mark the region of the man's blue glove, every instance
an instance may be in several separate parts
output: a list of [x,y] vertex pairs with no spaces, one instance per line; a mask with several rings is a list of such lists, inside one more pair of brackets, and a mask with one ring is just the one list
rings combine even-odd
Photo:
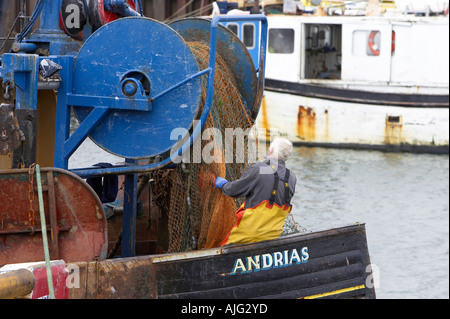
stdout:
[[221,177],[217,177],[215,181],[215,188],[217,188],[221,189],[223,185],[224,185],[229,182],[225,179]]

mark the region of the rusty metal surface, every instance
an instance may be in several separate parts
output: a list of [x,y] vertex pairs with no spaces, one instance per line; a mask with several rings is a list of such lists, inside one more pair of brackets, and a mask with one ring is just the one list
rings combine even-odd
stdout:
[[[107,228],[106,219],[102,204],[95,193],[85,181],[70,172],[54,168],[41,168],[41,174],[45,212],[47,223],[47,230],[49,237],[50,255],[51,259],[63,259],[67,262],[75,262],[96,260],[105,258],[107,247]],[[37,197],[37,189],[35,176],[29,174],[29,170],[0,170],[0,265],[25,262],[40,261],[44,258],[40,225],[39,208]]]
[[12,152],[18,147],[20,143],[19,124],[14,112],[14,105],[10,104],[5,104],[1,103],[0,106],[0,155],[5,155]]
[[146,257],[139,257],[112,259],[104,260],[99,262],[75,263],[79,272],[79,286],[69,289],[69,299],[153,299],[157,298],[156,285],[156,277],[153,266],[148,256]]
[[297,131],[298,135],[302,140],[309,141],[314,141],[316,137],[316,120],[317,122],[316,115],[314,109],[300,105],[299,108],[297,118]]
[[[15,1],[0,1],[0,36],[3,40],[0,40],[0,47],[3,47],[4,42],[3,38],[7,36],[9,30],[12,26],[17,15],[17,11]],[[6,43],[2,53],[9,52],[9,50],[13,41],[11,40]]]

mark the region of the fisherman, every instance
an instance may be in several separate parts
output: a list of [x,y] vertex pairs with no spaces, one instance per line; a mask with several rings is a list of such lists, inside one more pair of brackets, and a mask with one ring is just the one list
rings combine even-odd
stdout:
[[271,144],[268,150],[266,159],[262,162],[254,164],[247,169],[238,180],[230,182],[221,177],[217,177],[215,181],[215,187],[221,189],[226,196],[235,197],[245,197],[245,201],[236,213],[237,220],[235,225],[223,241],[221,245],[232,244],[240,244],[273,239],[277,238],[281,235],[286,218],[292,209],[291,200],[295,192],[296,176],[285,166],[285,162],[292,152],[293,145],[289,140],[282,138],[277,138]]

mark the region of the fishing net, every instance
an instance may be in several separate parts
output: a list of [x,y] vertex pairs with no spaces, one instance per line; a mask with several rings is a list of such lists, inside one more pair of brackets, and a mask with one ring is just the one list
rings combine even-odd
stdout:
[[[248,154],[248,143],[257,143],[256,139],[250,138],[253,122],[246,108],[231,71],[223,59],[218,54],[216,62],[216,71],[213,101],[210,114],[204,127],[201,140],[196,141],[191,149],[189,156],[182,163],[178,165],[171,177],[172,184],[169,208],[169,252],[176,252],[215,247],[219,246],[235,223],[235,212],[242,203],[244,199],[235,199],[226,196],[219,190],[214,187],[215,178],[219,176],[231,180],[236,180],[254,161],[254,154]],[[208,68],[209,52],[209,47],[199,42],[189,42],[188,45],[197,59],[201,69]],[[202,106],[206,97],[206,83],[207,77],[203,77],[203,83]],[[232,129],[235,134],[230,134]]]

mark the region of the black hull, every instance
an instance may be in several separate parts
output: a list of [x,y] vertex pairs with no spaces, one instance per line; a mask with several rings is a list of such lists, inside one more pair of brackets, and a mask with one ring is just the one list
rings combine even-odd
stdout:
[[[79,264],[81,279],[81,288],[70,289],[70,298],[144,298],[167,299],[247,299],[322,298],[375,298],[364,223],[349,226],[309,233],[291,235],[270,241],[183,253],[115,259]],[[249,268],[248,257],[255,262]]]
[[438,108],[449,108],[449,95],[436,95],[414,94],[403,94],[376,92],[372,92],[334,88],[310,84],[302,84],[269,79],[265,79],[265,89],[271,91],[286,93],[314,98],[318,98],[351,103],[360,103],[378,105],[409,107]]
[[[159,298],[212,298],[219,299],[276,298],[320,298],[324,297],[333,298],[375,298],[375,290],[365,286],[369,272],[365,271],[370,262],[364,225],[351,226],[302,235],[294,235],[271,241],[225,248],[224,254],[211,258],[206,258],[202,260],[182,260],[175,262],[169,262],[158,265],[157,288]],[[295,248],[299,253],[304,246],[308,248],[309,257],[306,262],[287,264],[264,270],[231,273],[237,260],[241,259],[246,268],[246,258],[249,257],[288,251],[288,256]]]
[[299,147],[305,146],[306,147],[316,147],[336,149],[363,150],[378,151],[388,153],[397,153],[402,152],[404,153],[421,154],[449,155],[449,146],[444,145],[442,146],[416,145],[404,143],[396,145],[394,144],[384,144],[380,145],[364,144],[338,143],[325,143],[303,142],[294,141],[292,145]]

